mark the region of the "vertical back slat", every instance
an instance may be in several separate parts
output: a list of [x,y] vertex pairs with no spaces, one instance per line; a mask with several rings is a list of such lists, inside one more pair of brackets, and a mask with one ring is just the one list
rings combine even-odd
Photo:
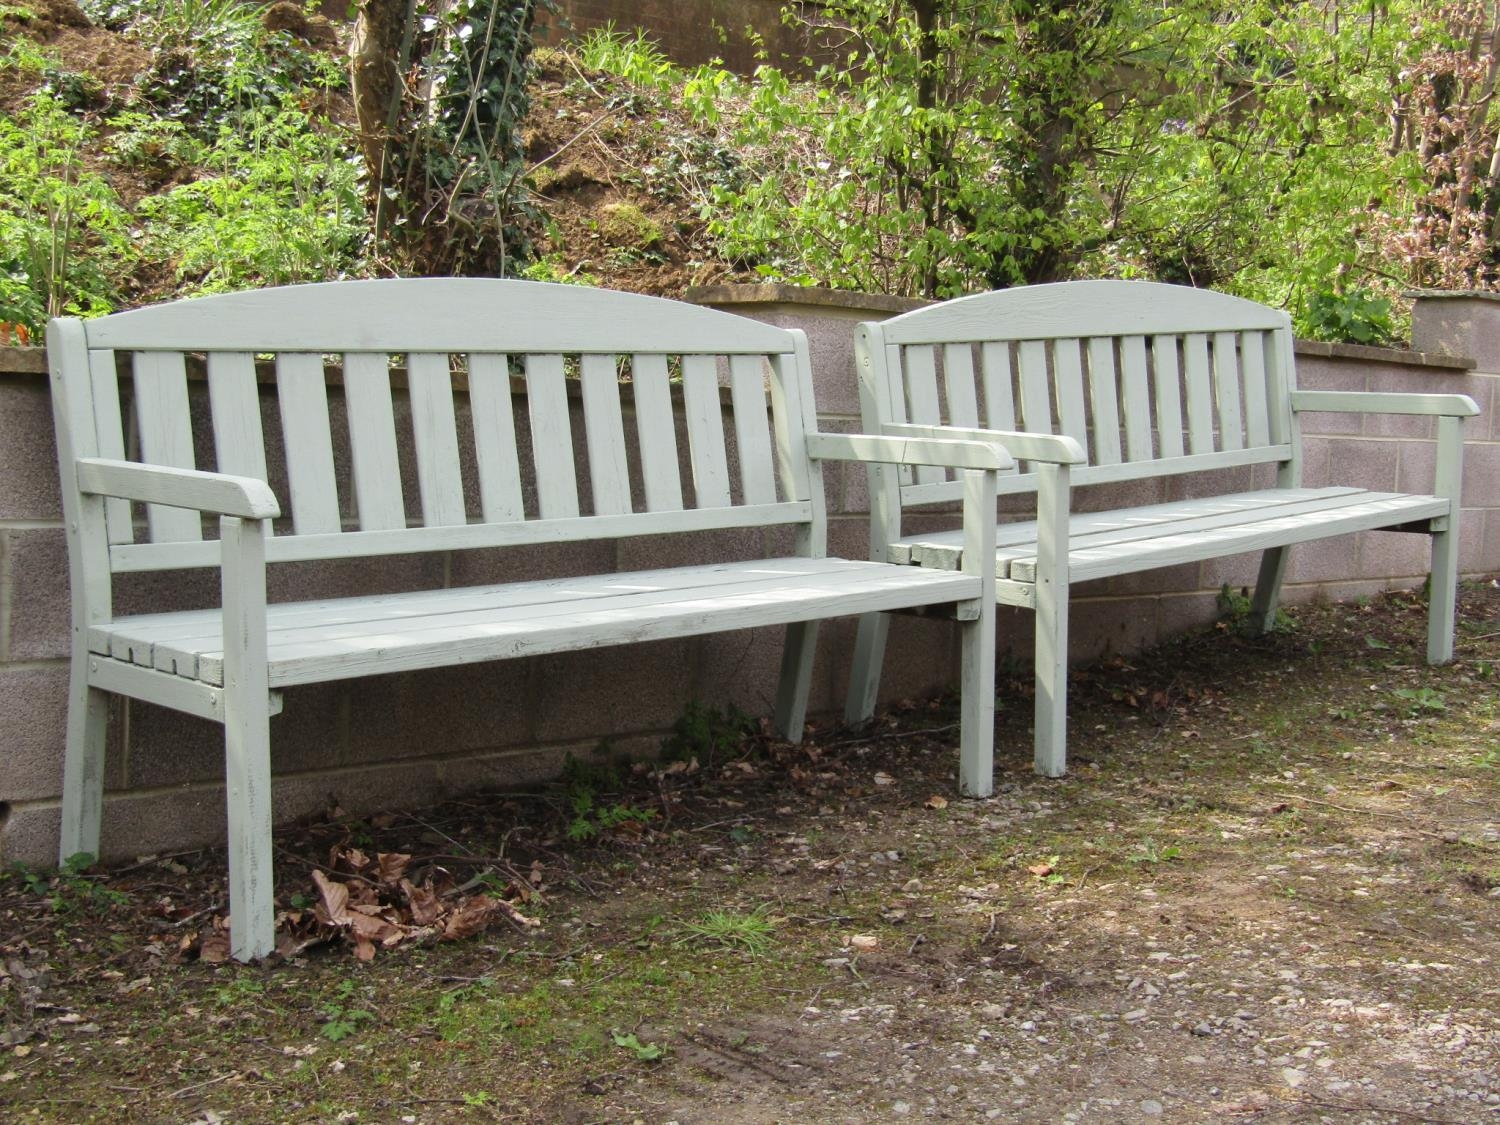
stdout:
[[1113,337],[1092,337],[1088,341],[1089,384],[1093,417],[1092,463],[1102,465],[1118,464],[1121,460],[1121,418],[1119,409]]
[[981,352],[981,363],[985,397],[986,417],[988,428],[1005,431],[1013,431],[1016,427],[1015,405],[1010,347],[1006,341],[984,343]]
[[632,510],[618,378],[615,358],[609,355],[591,354],[582,357],[580,373],[594,514],[628,514]]
[[245,352],[224,353],[217,352],[207,355],[207,370],[217,471],[266,481],[268,477],[257,380],[253,354]]
[[[126,456],[125,433],[119,395],[119,380],[114,351],[89,351],[89,372],[94,412],[93,418],[98,455],[105,458],[124,460]],[[129,501],[110,497],[104,501],[108,543],[130,543],[134,537]]]
[[1041,433],[1053,433],[1053,423],[1045,341],[1021,341],[1018,351],[1023,426],[1026,430]]
[[967,343],[945,345],[943,355],[943,369],[950,424],[972,429],[980,425],[975,380],[972,345]]
[[635,355],[632,366],[638,442],[647,509],[651,511],[674,511],[683,509],[682,494],[667,365],[665,355]]
[[353,482],[359,527],[364,530],[398,529],[407,526],[401,482],[388,359],[385,355],[372,353],[350,353],[344,357],[344,383],[351,443]]
[[408,377],[419,488],[425,523],[428,527],[465,524],[466,517],[449,355],[441,353],[412,353],[408,361]]
[[1121,337],[1121,390],[1124,401],[1126,448],[1126,456],[1128,461],[1149,460],[1152,456],[1149,387],[1145,339],[1141,336]]
[[[135,403],[142,460],[147,463],[186,469],[196,468],[193,446],[184,356],[177,352],[145,352],[136,354],[134,368]],[[148,504],[147,517],[152,542],[202,540],[201,516],[194,511]]]
[[1240,400],[1240,372],[1236,336],[1234,332],[1221,332],[1214,335],[1213,356],[1214,381],[1219,423],[1219,450],[1238,450],[1244,447],[1242,418]]
[[469,356],[469,389],[482,517],[487,522],[506,522],[524,519],[524,511],[517,451],[508,360],[504,354],[482,353]]
[[1169,335],[1156,335],[1152,342],[1153,369],[1157,411],[1158,457],[1176,457],[1184,455],[1182,397],[1176,337]]
[[563,356],[556,354],[527,355],[525,363],[528,411],[540,517],[545,519],[577,517],[580,512]]
[[1061,433],[1074,438],[1083,446],[1086,455],[1089,448],[1083,386],[1083,372],[1080,340],[1075,339],[1059,339],[1054,342],[1053,349],[1054,376],[1057,388],[1058,421]]
[[730,381],[736,438],[739,454],[743,498],[746,504],[769,504],[777,502],[763,366],[762,357],[750,355],[730,356]]
[[1270,434],[1267,406],[1267,389],[1264,344],[1264,335],[1260,332],[1245,332],[1242,337],[1242,370],[1245,399],[1246,429],[1247,441],[1252,447],[1269,444]]
[[683,358],[684,405],[689,443],[695,506],[699,508],[726,507],[732,503],[716,362],[712,356],[690,355]]
[[817,470],[809,471],[805,438],[807,432],[815,432],[818,428],[812,392],[809,383],[810,360],[804,340],[794,355],[781,354],[772,358],[771,401],[775,432],[778,477],[783,483],[783,494],[789,500],[812,499],[815,510],[808,550],[820,557],[826,553],[826,530],[822,474]]
[[298,534],[337,532],[341,529],[323,359],[319,353],[281,353],[276,364],[278,396],[285,449],[294,528]]
[[1185,380],[1187,389],[1190,449],[1192,453],[1207,453],[1213,451],[1213,406],[1214,392],[1211,380],[1207,335],[1202,333],[1191,333],[1184,337]]
[[[904,365],[908,416],[906,421],[916,424],[937,425],[941,423],[935,352],[932,346],[913,345],[905,348]],[[911,468],[912,479],[919,484],[936,483],[946,479],[943,470],[928,466]]]

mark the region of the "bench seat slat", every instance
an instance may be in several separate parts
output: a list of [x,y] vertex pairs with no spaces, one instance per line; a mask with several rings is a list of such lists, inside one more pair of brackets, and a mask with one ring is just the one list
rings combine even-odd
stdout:
[[[1070,580],[1076,582],[1301,542],[1330,535],[1391,526],[1397,522],[1431,519],[1446,511],[1446,502],[1437,497],[1382,493],[1334,487],[1318,489],[1271,490],[1073,516],[1068,534]],[[997,574],[1022,582],[1034,582],[1037,550],[1035,522],[1002,523],[997,532]],[[925,566],[956,567],[961,560],[961,545],[950,532],[902,540],[904,559]]]
[[[690,635],[963,600],[977,596],[981,586],[978,576],[852,560],[789,558],[638,574],[614,574],[535,584],[526,583],[480,588],[468,596],[490,596],[490,608],[452,612],[449,600],[427,593],[329,603],[327,615],[353,618],[342,627],[309,625],[303,617],[290,629],[282,620],[306,607],[273,605],[268,611],[271,688],[361,676]],[[171,652],[203,682],[221,682],[221,641],[216,631],[191,641],[159,642],[155,634],[171,630],[183,615],[199,622],[203,612],[122,619],[93,630],[95,648],[124,641],[133,651],[156,650],[155,665],[171,664]]]

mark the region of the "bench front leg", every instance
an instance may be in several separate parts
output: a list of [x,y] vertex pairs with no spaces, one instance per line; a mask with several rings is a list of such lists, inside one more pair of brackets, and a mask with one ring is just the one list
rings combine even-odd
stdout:
[[996,614],[995,586],[996,566],[996,503],[997,481],[995,473],[972,471],[964,473],[964,533],[963,570],[982,579],[975,618],[961,622],[961,724],[959,789],[962,794],[975,797],[990,797],[994,788],[994,726]]
[[1463,458],[1462,416],[1443,416],[1437,422],[1437,457],[1434,494],[1447,498],[1452,513],[1444,519],[1434,522],[1432,535],[1427,659],[1430,664],[1444,664],[1453,660],[1457,593],[1459,536]]
[[275,946],[271,776],[269,723],[272,707],[268,681],[265,548],[266,521],[225,517],[220,520],[222,548],[222,600],[224,647],[223,697],[231,925],[231,955],[242,962],[270,955]]
[[1048,777],[1061,777],[1066,771],[1067,725],[1066,721],[1069,614],[1068,524],[1070,501],[1070,472],[1067,465],[1037,464],[1038,551],[1035,590],[1035,701],[1034,764],[1036,772]]
[[108,693],[89,685],[87,665],[90,656],[81,637],[75,640],[75,649],[71,665],[66,734],[58,863],[63,866],[75,855],[86,854],[97,858],[100,854],[104,764],[108,716]]

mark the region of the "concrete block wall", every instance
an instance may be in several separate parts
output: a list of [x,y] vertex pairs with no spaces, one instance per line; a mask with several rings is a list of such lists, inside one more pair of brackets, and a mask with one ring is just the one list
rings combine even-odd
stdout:
[[[780,631],[758,631],[295,689],[273,725],[276,818],[284,821],[319,810],[331,797],[352,813],[421,805],[461,791],[525,784],[555,774],[566,753],[587,755],[604,739],[625,752],[651,753],[690,700],[768,714],[780,656]],[[68,581],[47,379],[41,352],[0,348],[0,862],[47,863],[55,853],[67,677]],[[1474,308],[1443,305],[1443,333],[1418,316],[1426,355],[1300,345],[1300,382],[1307,387],[1462,391],[1486,408],[1468,433],[1462,567],[1469,574],[1500,572],[1500,359],[1500,303],[1470,300]],[[219,727],[145,705],[117,703],[109,748],[104,852],[114,859],[223,839],[222,744]],[[503,556],[475,552],[334,566],[273,568],[273,598],[320,596],[558,574],[581,567],[662,565],[767,548],[736,533],[674,541],[674,556],[632,540],[578,551],[531,547]],[[1121,578],[1083,588],[1072,615],[1074,657],[1135,649],[1214,619],[1218,589],[1253,581],[1255,558],[1241,557]],[[700,292],[694,298],[809,333],[824,427],[855,430],[859,413],[852,359],[852,326],[914,307],[899,299],[764,286]],[[1309,479],[1417,489],[1431,473],[1432,439],[1428,424],[1374,419],[1358,427],[1332,416],[1308,425]],[[1340,598],[1423,582],[1427,563],[1423,537],[1374,533],[1295,549],[1288,596]],[[957,681],[954,630],[942,621],[899,618],[883,688],[887,700],[934,694]],[[839,466],[827,476],[832,551],[857,558],[867,552],[867,490],[863,469]],[[824,626],[811,704],[815,721],[831,721],[840,712],[854,625],[840,620]],[[121,609],[214,603],[217,580],[205,571],[186,577],[140,576],[118,597]],[[1001,649],[1021,660],[1031,653],[1031,616],[1007,611],[999,624]],[[1083,497],[1096,504],[1168,498],[1195,482],[1138,484],[1131,496]],[[1448,320],[1464,317],[1467,326],[1451,341]],[[1478,368],[1460,353],[1467,346],[1483,357]]]

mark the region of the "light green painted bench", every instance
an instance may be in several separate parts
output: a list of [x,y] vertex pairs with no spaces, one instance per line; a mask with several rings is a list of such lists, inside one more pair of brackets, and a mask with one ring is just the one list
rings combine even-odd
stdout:
[[[998,601],[1035,610],[1035,766],[1042,775],[1061,776],[1066,764],[1066,674],[1070,584],[1249,551],[1264,551],[1253,603],[1254,622],[1264,629],[1273,621],[1289,548],[1296,543],[1375,528],[1425,533],[1433,540],[1427,660],[1438,664],[1452,659],[1463,423],[1478,407],[1464,395],[1301,391],[1296,388],[1291,328],[1286,315],[1249,301],[1202,290],[1140,282],[1082,281],[1007,290],[962,298],[859,327],[857,345],[864,429],[876,434],[992,440],[1021,463],[1000,479],[1000,494],[1035,494],[1037,519],[998,526],[996,565]],[[1393,494],[1356,487],[1303,487],[1299,415],[1310,410],[1427,415],[1436,419],[1436,475],[1430,495]],[[903,514],[958,497],[960,486],[939,469],[872,467],[872,558],[940,570],[973,564],[957,531],[907,532]],[[1073,487],[1274,464],[1275,487],[1111,511],[1072,511]],[[888,618],[874,614],[861,621],[846,717],[858,722],[873,714]],[[991,782],[984,777],[972,790],[987,795]]]
[[[184,301],[92,320],[55,319],[47,334],[73,590],[72,666],[59,856],[99,852],[107,699],[111,692],[218,721],[225,729],[233,956],[249,960],[273,949],[270,726],[284,687],[759,626],[788,626],[775,712],[776,729],[794,740],[802,731],[818,619],[936,605],[962,621],[964,675],[961,756],[966,776],[988,771],[993,733],[993,589],[987,566],[945,571],[828,557],[820,460],[847,459],[950,466],[963,476],[971,559],[989,557],[997,473],[1011,458],[990,442],[817,434],[806,341],[800,334],[714,311],[632,294],[510,280],[372,280],[276,289]],[[661,569],[267,605],[267,565],[628,537],[659,537]],[[115,574],[217,567],[221,574],[222,608],[117,617],[111,601]],[[791,529],[789,556],[674,567],[670,535],[759,526]],[[195,434],[188,374],[202,363],[212,421]],[[341,362],[345,428],[331,412],[324,366],[331,356]],[[569,385],[582,397],[584,451],[575,451]],[[129,410],[123,410],[116,364],[129,369]],[[256,367],[273,361],[274,381],[259,381]],[[392,393],[397,367],[407,397]]]

